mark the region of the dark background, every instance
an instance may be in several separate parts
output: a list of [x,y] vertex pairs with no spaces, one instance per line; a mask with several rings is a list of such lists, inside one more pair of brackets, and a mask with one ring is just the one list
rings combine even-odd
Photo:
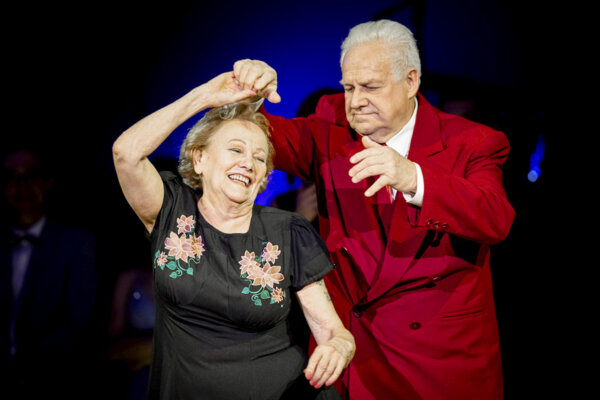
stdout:
[[[470,117],[505,132],[511,144],[511,155],[505,167],[505,186],[517,214],[509,239],[493,248],[492,266],[505,372],[506,398],[542,398],[568,383],[563,374],[571,368],[561,360],[568,354],[564,331],[561,281],[562,243],[553,235],[558,221],[549,218],[558,207],[560,192],[554,189],[558,179],[560,146],[547,126],[550,92],[546,6],[514,1],[439,0],[411,1],[266,1],[248,2],[173,1],[156,4],[137,2],[122,3],[17,5],[3,6],[4,97],[10,100],[5,107],[3,140],[8,144],[22,140],[44,144],[59,173],[49,211],[74,225],[90,230],[98,236],[105,300],[109,299],[116,271],[146,262],[143,230],[120,192],[112,163],[111,145],[118,135],[133,123],[223,71],[230,70],[235,61],[242,58],[263,59],[278,71],[282,104],[266,106],[271,113],[292,117],[298,114],[303,102],[317,90],[340,90],[339,47],[351,27],[367,20],[387,18],[403,23],[415,32],[422,58],[422,92],[432,104],[442,107],[445,99],[464,98],[476,106]],[[155,153],[155,162],[171,165],[186,129],[184,125]],[[527,179],[531,158],[541,137],[546,146],[539,179],[533,183]],[[261,201],[266,202],[277,193],[290,188],[276,175]]]

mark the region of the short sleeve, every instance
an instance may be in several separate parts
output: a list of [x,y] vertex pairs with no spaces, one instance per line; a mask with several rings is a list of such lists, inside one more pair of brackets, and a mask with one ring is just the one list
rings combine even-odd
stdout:
[[322,278],[333,269],[333,265],[330,260],[328,251],[325,244],[313,226],[304,218],[294,218],[290,225],[291,235],[291,248],[293,253],[294,267],[292,279],[292,287],[299,290],[308,284],[318,280]]
[[180,177],[171,171],[162,171],[159,173],[163,182],[164,190],[163,202],[152,231],[149,236],[151,240],[161,235],[161,231],[165,229],[165,225],[171,220],[171,215],[181,193],[181,187],[183,184]]

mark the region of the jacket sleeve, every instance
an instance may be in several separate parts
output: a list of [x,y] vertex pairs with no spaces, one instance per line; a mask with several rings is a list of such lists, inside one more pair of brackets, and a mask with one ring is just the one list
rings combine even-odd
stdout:
[[268,118],[271,128],[271,138],[275,151],[274,164],[275,168],[293,175],[297,176],[302,179],[311,179],[314,172],[313,170],[314,150],[315,146],[313,136],[313,121],[308,118],[298,118],[288,119],[267,113],[263,105],[259,111]]
[[[503,185],[502,167],[509,153],[509,144],[504,134],[483,126],[479,126],[466,133],[459,139],[454,139],[443,152],[429,162],[420,164],[423,173],[425,189],[424,198],[417,224],[442,232],[446,232],[484,244],[496,244],[507,237],[515,215],[514,209],[508,201]],[[452,159],[452,166],[448,165]]]

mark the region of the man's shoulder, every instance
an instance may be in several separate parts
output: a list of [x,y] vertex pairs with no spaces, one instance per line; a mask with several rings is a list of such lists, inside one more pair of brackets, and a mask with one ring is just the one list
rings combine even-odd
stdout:
[[322,96],[319,100],[314,115],[319,118],[340,125],[347,126],[348,124],[345,112],[345,102],[343,93],[337,93],[333,94],[327,94]]
[[435,122],[431,121],[429,125],[432,123],[439,128],[442,137],[448,139],[455,137],[462,137],[465,139],[478,141],[495,137],[501,139],[505,137],[504,133],[480,122],[474,121],[455,114],[445,112],[424,101],[424,97],[420,97],[420,116],[426,118],[435,120]]

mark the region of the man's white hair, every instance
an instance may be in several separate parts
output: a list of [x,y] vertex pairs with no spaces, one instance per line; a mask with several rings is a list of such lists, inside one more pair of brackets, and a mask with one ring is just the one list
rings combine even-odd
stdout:
[[341,45],[341,51],[340,66],[343,66],[345,55],[353,47],[359,44],[376,41],[382,42],[388,46],[392,72],[397,80],[400,80],[405,73],[410,69],[414,68],[417,70],[420,83],[421,73],[421,64],[416,41],[411,31],[403,25],[397,22],[383,19],[384,20],[373,21],[362,23],[353,27]]

